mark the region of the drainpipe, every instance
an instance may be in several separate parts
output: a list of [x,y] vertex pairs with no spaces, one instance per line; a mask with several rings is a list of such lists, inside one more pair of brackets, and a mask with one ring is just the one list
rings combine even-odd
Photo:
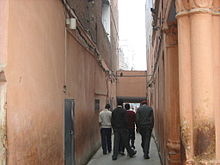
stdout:
[[0,165],[6,165],[6,150],[7,146],[6,141],[7,141],[6,136],[6,90],[7,90],[6,86],[5,69],[7,61],[7,57],[8,39],[8,26],[9,6],[9,1],[7,0],[3,0],[5,1],[0,1],[0,18],[1,22],[0,31]]

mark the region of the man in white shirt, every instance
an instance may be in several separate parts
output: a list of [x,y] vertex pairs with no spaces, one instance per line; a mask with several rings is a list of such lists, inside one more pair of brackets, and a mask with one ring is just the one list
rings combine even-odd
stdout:
[[101,142],[104,156],[105,155],[108,153],[106,152],[111,153],[112,149],[111,135],[112,135],[111,119],[112,113],[109,109],[110,109],[110,105],[108,104],[106,104],[105,109],[100,112],[99,115],[99,120],[101,137]]

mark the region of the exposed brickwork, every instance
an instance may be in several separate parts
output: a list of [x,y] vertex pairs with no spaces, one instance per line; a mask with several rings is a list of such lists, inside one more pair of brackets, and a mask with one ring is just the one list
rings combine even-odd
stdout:
[[89,0],[81,0],[83,1],[75,0],[68,0],[68,2],[71,7],[76,13],[77,16],[85,29],[92,39],[97,45],[98,49],[105,60],[106,64],[112,69],[110,70],[116,71],[117,50],[118,46],[118,13],[117,4],[118,6],[117,0],[111,2],[111,19],[110,17],[111,23],[111,39],[109,40],[102,24],[102,0],[93,0],[95,1]]

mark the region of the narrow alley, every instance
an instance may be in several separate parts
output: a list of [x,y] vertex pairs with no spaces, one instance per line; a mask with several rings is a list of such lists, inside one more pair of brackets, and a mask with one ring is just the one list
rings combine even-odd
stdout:
[[103,155],[101,147],[97,152],[96,153],[91,159],[87,165],[147,165],[160,165],[160,159],[159,157],[157,148],[154,140],[152,136],[151,141],[150,154],[150,159],[144,159],[143,156],[143,152],[141,146],[141,138],[140,134],[136,134],[135,146],[137,151],[137,154],[132,158],[131,158],[126,155],[122,156],[119,154],[120,155],[117,160],[113,161],[112,160],[112,153],[106,154],[108,155]]
[[[114,164],[121,165],[125,164],[140,165],[192,165],[220,165],[220,0],[0,0],[0,165],[86,165],[107,165]],[[151,141],[151,151],[149,160],[144,160],[140,145],[140,135],[137,134],[136,146],[138,151],[137,155],[133,158],[121,156],[115,161],[111,161],[111,154],[103,156],[99,148],[102,144],[102,136],[99,115],[103,110],[114,112],[115,109],[123,107],[123,103],[119,105],[120,100],[131,104],[131,108],[126,110],[138,113],[139,103],[144,102],[150,109],[150,113],[135,116],[150,116],[152,120],[146,121],[142,130],[146,131],[147,124],[151,123],[150,131],[154,130],[154,138],[156,142]],[[129,128],[128,123],[124,122],[123,128],[126,132]],[[110,130],[113,125],[110,121],[107,126]],[[130,156],[134,155],[136,151],[130,150]],[[127,142],[126,135],[122,139]],[[141,11],[140,16],[135,15]],[[146,153],[145,158],[149,158]],[[110,108],[106,109],[107,104]]]

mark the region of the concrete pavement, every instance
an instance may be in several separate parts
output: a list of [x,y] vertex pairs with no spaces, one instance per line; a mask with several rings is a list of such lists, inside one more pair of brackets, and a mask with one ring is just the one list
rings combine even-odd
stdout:
[[103,155],[102,153],[102,149],[100,148],[97,152],[92,158],[87,165],[161,165],[157,150],[156,145],[153,138],[151,139],[150,154],[149,153],[150,159],[144,159],[143,156],[143,152],[141,146],[141,138],[140,134],[136,134],[135,146],[137,151],[137,153],[134,158],[131,158],[127,156],[127,153],[125,156],[121,156],[119,153],[117,160],[113,161],[112,160],[112,152],[111,154]]

